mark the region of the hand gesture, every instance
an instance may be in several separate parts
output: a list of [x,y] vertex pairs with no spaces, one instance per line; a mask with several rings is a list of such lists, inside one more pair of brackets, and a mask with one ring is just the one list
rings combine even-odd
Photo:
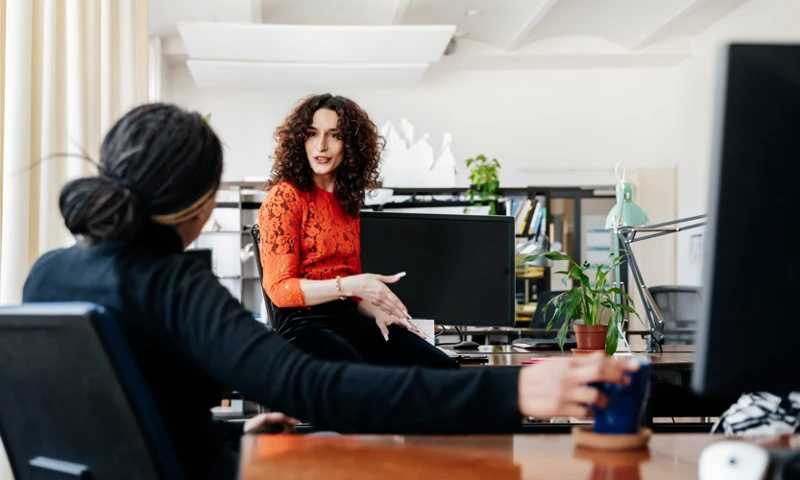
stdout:
[[351,297],[358,297],[381,310],[388,315],[400,319],[407,319],[411,318],[406,308],[396,295],[390,290],[387,284],[392,284],[397,282],[406,274],[403,272],[390,276],[372,274],[363,274],[342,278],[341,283],[342,294]]

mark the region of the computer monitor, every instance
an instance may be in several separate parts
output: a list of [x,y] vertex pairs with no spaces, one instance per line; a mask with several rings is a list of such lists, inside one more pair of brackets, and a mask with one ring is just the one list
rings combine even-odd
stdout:
[[514,326],[515,320],[514,218],[510,216],[487,216],[378,212],[361,212],[361,246],[362,268],[364,272],[384,274],[407,273],[399,282],[389,286],[406,306],[413,317],[433,320],[442,325],[491,326]]
[[733,44],[725,48],[716,127],[716,149],[710,174],[711,192],[706,240],[702,303],[704,311],[699,323],[696,342],[698,353],[693,380],[695,392],[706,395],[733,395],[754,391],[786,392],[800,389],[800,380],[795,369],[800,362],[800,319],[796,307],[800,290],[800,241],[790,232],[795,231],[800,201],[800,45]]

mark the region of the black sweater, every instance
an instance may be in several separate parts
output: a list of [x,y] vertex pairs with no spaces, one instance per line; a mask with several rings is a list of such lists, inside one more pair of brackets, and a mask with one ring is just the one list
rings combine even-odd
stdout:
[[319,361],[297,349],[266,329],[222,286],[203,263],[182,253],[182,241],[173,229],[149,222],[131,242],[107,242],[96,246],[78,245],[44,254],[33,267],[24,287],[23,302],[88,301],[104,306],[119,325],[150,388],[181,461],[190,477],[202,476],[221,447],[217,429],[211,419],[210,408],[218,404],[224,392],[239,391],[247,399],[323,427],[348,425],[360,432],[380,433],[471,432],[501,432],[513,430],[520,422],[517,392],[518,368],[471,368],[460,370],[431,370],[420,368],[396,368]]

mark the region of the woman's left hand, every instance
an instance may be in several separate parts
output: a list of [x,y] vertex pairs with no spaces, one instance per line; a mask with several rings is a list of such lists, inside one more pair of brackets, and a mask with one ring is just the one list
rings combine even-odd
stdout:
[[422,338],[427,340],[427,336],[409,319],[396,317],[387,313],[381,308],[362,299],[358,306],[359,311],[364,315],[375,319],[375,321],[384,337],[388,342],[388,337],[389,333],[388,326],[394,324],[401,326],[416,334]]
[[395,324],[403,327],[416,334],[422,338],[427,340],[427,337],[417,326],[407,319],[402,319],[388,314],[381,310],[379,308],[375,315],[375,321],[382,333],[385,339],[388,341],[389,331],[388,329],[389,325]]
[[284,414],[279,412],[262,413],[247,420],[244,425],[244,432],[246,433],[263,427],[268,425],[283,424],[283,431],[280,433],[294,433],[296,429],[295,426],[301,422]]

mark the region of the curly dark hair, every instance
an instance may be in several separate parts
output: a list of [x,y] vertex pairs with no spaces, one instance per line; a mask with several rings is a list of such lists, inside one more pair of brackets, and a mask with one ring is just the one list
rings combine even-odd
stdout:
[[321,109],[328,109],[337,113],[338,117],[337,127],[344,145],[342,162],[337,171],[334,194],[343,210],[353,217],[357,217],[363,204],[366,190],[377,186],[381,156],[385,143],[374,123],[363,109],[350,99],[325,93],[307,97],[301,100],[292,112],[276,130],[274,136],[277,143],[271,177],[267,184],[268,188],[280,182],[289,182],[302,191],[309,191],[314,188],[313,173],[306,155],[305,144],[314,113]]

